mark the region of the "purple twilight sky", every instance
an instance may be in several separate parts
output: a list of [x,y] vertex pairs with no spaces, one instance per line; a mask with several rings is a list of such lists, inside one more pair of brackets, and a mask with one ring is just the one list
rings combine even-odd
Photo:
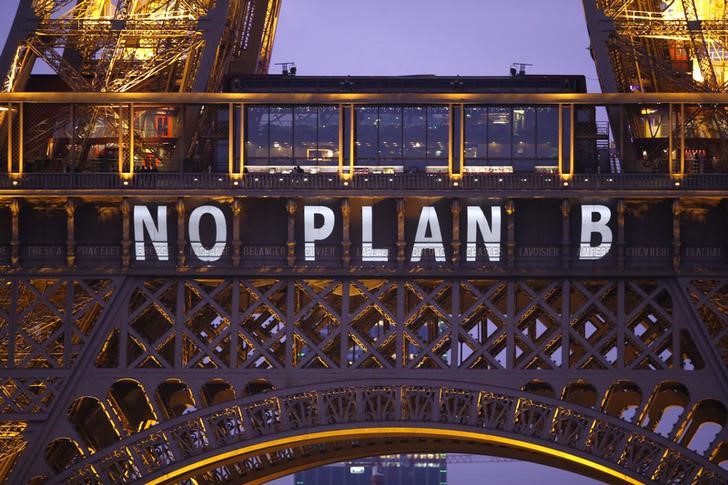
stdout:
[[[283,0],[272,63],[296,61],[299,75],[404,75],[411,74],[462,75],[507,75],[512,62],[532,63],[527,72],[534,74],[585,74],[590,92],[599,92],[597,76],[587,48],[589,44],[581,0],[332,0]],[[451,465],[448,471],[448,483],[455,485],[490,483],[502,485],[530,484],[547,485],[570,485],[599,483],[582,477],[543,466],[517,462]],[[0,0],[0,40],[3,44],[13,19],[18,0]],[[294,484],[291,476],[274,482],[281,485]],[[271,65],[271,73],[280,73],[280,67]]]

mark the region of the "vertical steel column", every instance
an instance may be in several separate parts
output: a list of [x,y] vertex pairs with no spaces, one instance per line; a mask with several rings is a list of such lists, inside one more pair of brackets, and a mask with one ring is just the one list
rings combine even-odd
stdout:
[[340,320],[340,328],[339,367],[345,370],[348,366],[348,361],[346,353],[351,319],[351,312],[349,307],[350,303],[350,298],[351,284],[350,279],[346,278],[342,280],[342,300]]
[[124,197],[121,203],[122,225],[122,242],[121,240],[122,267],[129,268],[131,259],[130,248],[131,244],[130,225],[130,212],[131,212],[128,198]]
[[623,370],[625,366],[625,329],[626,325],[625,304],[625,279],[620,279],[617,283],[617,311],[616,315],[617,339],[617,358],[614,366],[619,370]]
[[508,268],[513,268],[515,263],[515,248],[516,244],[515,239],[515,223],[514,225],[515,204],[513,199],[508,199],[505,204],[507,241],[506,242],[506,264]]
[[563,129],[564,131],[563,122],[563,104],[558,104],[558,147],[557,151],[558,161],[558,170],[560,177],[563,177],[563,162],[564,164],[563,155]]
[[512,280],[507,280],[506,283],[507,287],[506,292],[506,301],[507,315],[505,315],[506,335],[506,344],[507,348],[505,369],[515,369],[515,326],[516,322],[515,317],[515,286],[517,283]]
[[673,109],[673,104],[668,102],[668,121],[669,125],[668,136],[668,168],[670,176],[674,176],[675,172],[674,168],[673,145],[673,132],[674,128]]
[[448,177],[452,177],[453,173],[453,169],[454,153],[455,149],[453,145],[454,145],[454,104],[448,104]]
[[349,167],[350,175],[353,176],[354,175],[354,171],[356,156],[356,114],[355,110],[356,106],[352,103],[349,110],[349,126],[350,130],[349,143]]
[[239,175],[244,175],[245,171],[245,164],[246,150],[245,135],[246,113],[246,103],[240,103],[239,105],[240,113],[239,130],[238,134],[239,138],[239,156],[240,158]]
[[118,109],[118,117],[119,121],[118,125],[117,142],[118,146],[117,157],[117,164],[118,172],[121,177],[125,176],[124,166],[123,135],[123,121],[124,117],[123,108],[123,104],[119,104]]
[[20,199],[14,197],[10,203],[11,217],[12,215],[11,228],[12,233],[11,240],[11,263],[15,266],[19,265],[20,261],[20,238],[19,225]]
[[238,336],[238,331],[240,324],[240,291],[242,283],[239,278],[233,278],[231,282],[232,287],[231,304],[230,340],[230,346],[231,350],[229,358],[229,369],[235,369],[238,367],[238,353],[239,349]]
[[18,313],[19,293],[18,284],[16,283],[9,288],[10,295],[10,299],[8,307],[8,335],[11,337],[7,339],[7,362],[8,368],[15,368],[15,359],[16,339],[19,314]]
[[[135,107],[134,103],[129,103],[129,123],[128,127],[129,133],[129,175],[134,175],[135,145],[135,134],[134,125]],[[123,122],[122,125],[123,128]]]
[[351,208],[349,198],[345,198],[341,200],[342,223],[342,265],[344,269],[349,269],[351,258],[350,250],[351,246],[350,231],[350,214]]
[[457,369],[460,362],[459,343],[459,339],[461,331],[462,315],[460,297],[460,290],[461,282],[458,278],[451,281],[451,307],[450,326],[451,336],[450,340],[451,354],[450,369]]
[[186,285],[184,279],[177,279],[173,284],[177,286],[176,299],[176,303],[174,313],[175,322],[174,323],[176,331],[174,332],[175,342],[175,346],[174,369],[183,369],[187,364],[183,358],[183,347],[184,333],[182,330],[185,325],[185,299]]
[[575,119],[575,111],[573,102],[570,106],[570,115],[569,138],[570,142],[569,161],[569,171],[568,176],[570,179],[573,175],[575,170]]
[[233,216],[232,239],[233,252],[232,259],[232,263],[235,268],[239,267],[241,259],[241,244],[240,234],[241,210],[242,210],[240,198],[236,197],[233,199],[231,208]]
[[464,105],[460,103],[459,110],[460,122],[459,151],[459,166],[457,176],[460,177],[464,174],[465,158],[465,122]]
[[295,266],[295,251],[296,247],[295,234],[295,217],[297,205],[295,199],[288,199],[286,207],[288,215],[287,240],[287,263],[289,268]]
[[686,124],[685,115],[685,104],[680,102],[680,171],[679,173],[682,177],[685,173],[685,128]]
[[624,114],[624,105],[620,104],[619,106],[620,110],[619,125],[620,134],[619,141],[619,153],[620,169],[624,170],[623,169],[623,165],[625,160],[624,157],[624,142],[625,136],[624,129],[625,125]]
[[229,176],[233,177],[236,173],[234,169],[235,162],[234,157],[235,133],[234,129],[235,113],[235,104],[231,102],[228,105],[228,172]]
[[570,355],[570,334],[571,316],[570,299],[571,281],[565,278],[562,282],[562,308],[564,309],[561,313],[561,328],[562,332],[561,353],[561,363],[560,367],[562,370],[571,368]]
[[396,306],[396,316],[397,320],[395,329],[396,333],[396,344],[395,367],[397,369],[403,369],[406,365],[406,360],[405,355],[406,351],[404,343],[405,310],[405,281],[401,279],[397,279],[395,284],[397,285]]
[[8,103],[7,108],[7,124],[6,122],[7,130],[7,161],[8,159],[7,170],[10,176],[13,172],[13,168],[12,164],[13,158],[13,152],[12,148],[13,144],[13,138],[12,134],[13,126],[12,103]]
[[66,257],[66,263],[68,267],[73,267],[75,264],[75,214],[76,204],[74,198],[68,198],[65,207],[67,219]]
[[562,269],[568,269],[570,265],[570,250],[571,246],[570,237],[570,220],[571,204],[569,199],[563,199],[561,204],[562,226],[562,245],[561,249]]
[[185,252],[186,248],[185,237],[185,219],[186,209],[183,197],[179,197],[176,204],[177,214],[177,267],[184,267],[186,264],[186,256]]
[[18,130],[18,175],[22,175],[23,171],[24,161],[24,109],[25,103],[20,102],[18,107],[19,111]]
[[452,240],[451,244],[452,250],[452,256],[451,263],[454,268],[458,268],[460,265],[460,249],[461,245],[460,230],[460,224],[461,204],[460,199],[456,198],[451,201],[452,227]]
[[673,225],[672,232],[673,242],[672,247],[673,253],[672,257],[673,269],[676,273],[680,270],[681,262],[681,212],[680,199],[676,198],[672,200],[672,207]]
[[399,198],[396,205],[397,213],[397,256],[396,258],[399,268],[403,268],[405,264],[406,258],[405,224],[405,199]]
[[293,346],[294,334],[295,316],[296,312],[295,303],[295,293],[296,289],[295,284],[295,280],[291,279],[287,280],[286,297],[286,315],[285,330],[286,334],[285,351],[285,360],[283,366],[286,369],[291,369],[295,368],[293,354],[294,349]]
[[625,202],[622,198],[617,201],[617,268],[623,271],[625,264]]
[[338,172],[340,178],[348,178],[351,174],[345,174],[343,169],[344,163],[345,132],[344,127],[345,122],[344,115],[344,105],[339,103],[338,108],[338,124],[339,122],[338,131]]

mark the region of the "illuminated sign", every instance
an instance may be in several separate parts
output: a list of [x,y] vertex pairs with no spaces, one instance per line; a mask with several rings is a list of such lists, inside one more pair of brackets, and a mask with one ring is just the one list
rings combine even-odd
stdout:
[[[459,233],[459,242],[465,246],[465,262],[500,262],[503,243],[503,207],[496,205],[468,205],[464,209],[464,230]],[[451,212],[433,205],[424,204],[419,207],[417,214],[411,217],[410,225],[414,230],[409,232],[406,260],[410,263],[419,264],[426,258],[433,259],[437,263],[446,263],[448,259],[448,248],[453,241],[447,242],[444,234],[452,234],[453,221]],[[214,263],[222,259],[230,243],[227,229],[232,225],[227,216],[217,205],[205,204],[193,208],[189,213],[185,227],[193,255],[201,262]],[[170,207],[165,205],[134,205],[132,213],[136,261],[170,261],[170,242],[168,214]],[[336,251],[325,243],[342,232],[341,212],[327,205],[302,204],[302,230],[294,231],[297,237],[294,244],[303,243],[303,261],[316,263],[320,258],[336,256]],[[580,206],[580,224],[577,256],[579,260],[598,260],[607,256],[612,249],[613,231],[609,225],[613,218],[611,209],[607,205],[585,204]],[[357,216],[359,240],[352,243],[360,254],[362,263],[392,262],[395,256],[388,246],[375,237],[376,219],[374,206],[363,204]],[[558,256],[558,247],[519,247],[520,256],[547,257]],[[259,251],[248,248],[242,253],[253,257],[257,254],[278,253],[272,249]],[[262,226],[256,237],[264,238]],[[290,246],[290,240],[281,242]]]

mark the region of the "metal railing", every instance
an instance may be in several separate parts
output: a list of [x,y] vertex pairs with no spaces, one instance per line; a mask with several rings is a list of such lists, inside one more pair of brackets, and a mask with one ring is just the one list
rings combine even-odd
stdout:
[[486,190],[490,191],[585,190],[728,190],[728,174],[698,174],[675,178],[665,174],[632,174],[578,175],[565,179],[553,174],[527,174],[469,175],[454,179],[445,174],[440,175],[426,174],[356,175],[350,178],[341,178],[334,174],[249,174],[242,177],[236,177],[225,174],[139,173],[125,179],[115,173],[29,173],[19,177],[0,176],[0,190],[10,191],[39,190],[96,190],[119,189],[180,190],[304,190],[321,190],[350,191],[354,190],[395,191]]

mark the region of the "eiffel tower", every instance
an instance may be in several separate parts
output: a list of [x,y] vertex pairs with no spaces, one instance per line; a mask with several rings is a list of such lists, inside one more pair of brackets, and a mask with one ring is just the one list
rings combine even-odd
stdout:
[[[506,78],[434,77],[395,78],[266,76],[280,7],[278,0],[23,0],[0,60],[5,76],[0,102],[0,263],[0,478],[11,484],[72,483],[259,483],[312,467],[385,453],[464,453],[500,456],[546,464],[613,483],[728,484],[728,179],[719,158],[711,159],[727,98],[721,90],[587,94],[583,77],[515,74]],[[593,15],[634,10],[631,2],[585,2],[589,26]],[[689,150],[705,150],[704,171],[690,170]],[[612,129],[602,129],[597,112],[606,106]],[[605,37],[593,30],[593,49]],[[33,74],[39,64],[54,74]],[[649,141],[639,133],[656,126]]]

